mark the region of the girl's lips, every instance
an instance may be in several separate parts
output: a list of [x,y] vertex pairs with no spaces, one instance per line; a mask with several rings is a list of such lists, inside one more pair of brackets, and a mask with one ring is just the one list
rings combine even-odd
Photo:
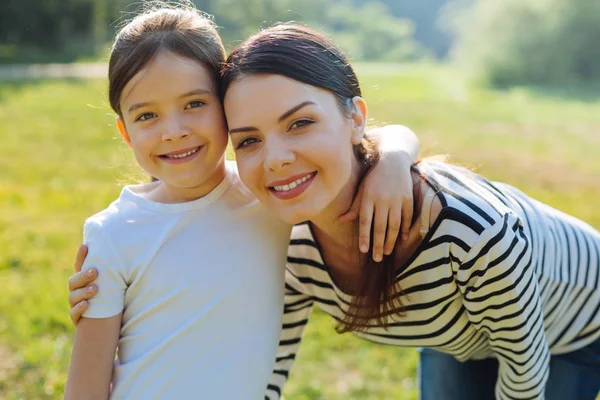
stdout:
[[271,194],[278,198],[282,200],[289,200],[295,198],[299,196],[311,185],[315,178],[317,174],[316,172],[313,172],[308,179],[301,183],[296,185],[293,189],[291,189],[284,191],[280,190],[276,190],[273,186],[281,186],[288,185],[305,176],[308,174],[302,174],[297,177],[293,177],[284,181],[277,181],[272,183],[276,183],[289,182],[283,185],[277,185],[269,186],[269,190]]
[[[160,155],[158,157],[163,161],[170,164],[179,164],[187,162],[192,160],[197,157],[200,152],[204,146],[199,146],[192,148]],[[170,156],[183,154],[191,152],[192,150],[193,153],[183,157],[175,158]]]

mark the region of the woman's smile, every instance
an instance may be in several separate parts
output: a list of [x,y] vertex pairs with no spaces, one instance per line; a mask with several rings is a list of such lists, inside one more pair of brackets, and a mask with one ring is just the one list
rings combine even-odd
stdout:
[[271,182],[268,186],[269,191],[276,197],[282,200],[289,200],[297,197],[304,193],[312,183],[318,173],[314,171],[315,172],[298,174],[284,180],[275,181]]

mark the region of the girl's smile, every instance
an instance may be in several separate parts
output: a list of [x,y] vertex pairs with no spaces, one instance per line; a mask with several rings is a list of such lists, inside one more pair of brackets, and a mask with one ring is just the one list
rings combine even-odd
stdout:
[[189,148],[177,151],[175,151],[159,155],[158,157],[165,162],[172,164],[178,164],[187,162],[193,160],[204,147],[205,146],[196,146],[198,147]]

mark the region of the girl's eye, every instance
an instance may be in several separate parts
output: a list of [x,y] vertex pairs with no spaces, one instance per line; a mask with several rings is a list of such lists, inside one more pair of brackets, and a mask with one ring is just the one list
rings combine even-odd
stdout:
[[290,129],[297,129],[311,124],[315,122],[314,121],[309,119],[301,119],[294,122],[290,125]]
[[142,114],[136,118],[136,121],[146,121],[154,117],[157,115],[151,112],[147,112]]
[[247,147],[258,142],[258,139],[254,138],[247,138],[240,141],[235,148],[236,150],[239,149]]
[[186,108],[198,108],[204,105],[205,103],[201,101],[197,100],[199,101],[193,101],[187,104]]

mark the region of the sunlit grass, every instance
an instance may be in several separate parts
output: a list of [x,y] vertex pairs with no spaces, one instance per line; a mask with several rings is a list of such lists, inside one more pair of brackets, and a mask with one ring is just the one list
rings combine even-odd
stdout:
[[[114,127],[114,117],[105,101],[106,81],[80,81],[75,80],[0,85],[0,399],[52,399],[61,397],[70,355],[72,328],[69,321],[66,288],[75,250],[81,239],[81,226],[86,217],[102,209],[117,197],[122,183],[144,179]],[[452,70],[434,66],[360,64],[358,68],[371,115],[375,121],[399,123],[413,128],[420,136],[424,153],[452,153],[454,161],[473,167],[489,177],[511,183],[544,201],[600,227],[600,212],[593,199],[600,199],[600,101],[557,98],[531,90],[491,91],[467,82]],[[414,350],[372,345],[348,335],[337,335],[329,318],[317,312],[310,324],[285,393],[288,399],[415,399],[416,354]]]

